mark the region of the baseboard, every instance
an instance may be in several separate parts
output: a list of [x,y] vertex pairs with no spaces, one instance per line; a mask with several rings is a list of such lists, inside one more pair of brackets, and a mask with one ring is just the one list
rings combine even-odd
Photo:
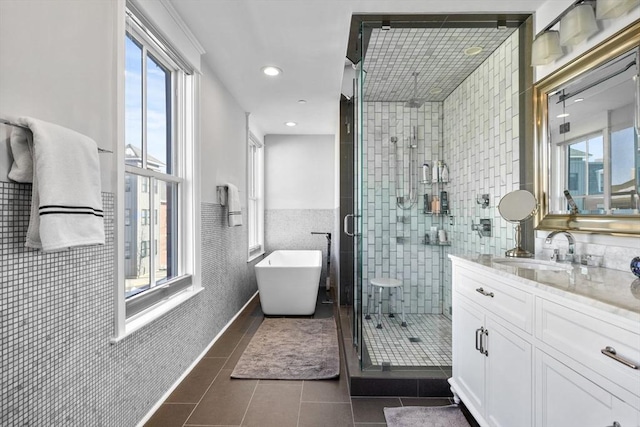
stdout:
[[258,295],[257,291],[248,301],[229,321],[219,332],[207,346],[203,351],[165,393],[153,406],[141,421],[137,425],[136,427],[143,427],[172,393],[195,367],[208,352],[211,348],[231,325],[240,315],[254,300]]

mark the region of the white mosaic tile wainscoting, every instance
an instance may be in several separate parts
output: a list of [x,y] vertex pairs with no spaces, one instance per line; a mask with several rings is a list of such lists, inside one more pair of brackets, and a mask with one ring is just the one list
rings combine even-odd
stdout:
[[112,344],[114,313],[114,282],[115,196],[110,193],[102,193],[106,244],[54,253],[44,253],[24,247],[31,205],[31,185],[0,182],[0,354],[0,426],[134,426],[140,421],[227,323],[257,290],[252,263],[246,263],[246,227],[228,227],[226,209],[217,204],[201,203],[202,243],[202,292],[116,344]]

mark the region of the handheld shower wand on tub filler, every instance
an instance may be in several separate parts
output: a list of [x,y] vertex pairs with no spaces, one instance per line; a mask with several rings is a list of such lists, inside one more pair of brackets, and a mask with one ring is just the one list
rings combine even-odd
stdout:
[[331,246],[331,232],[311,232],[312,235],[325,235],[327,242],[327,259],[326,282],[325,287],[326,295],[326,299],[321,302],[324,304],[332,304],[333,302],[329,296],[330,286],[330,268]]

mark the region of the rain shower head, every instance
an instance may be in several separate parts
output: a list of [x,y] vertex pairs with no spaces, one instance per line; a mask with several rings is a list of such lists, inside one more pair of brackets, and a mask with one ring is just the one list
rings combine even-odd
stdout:
[[417,80],[418,72],[413,72],[412,74],[414,78],[414,97],[409,100],[405,103],[405,107],[410,108],[418,108],[422,106],[424,104],[425,100],[417,97]]
[[405,107],[410,108],[418,108],[422,106],[424,102],[424,100],[416,98],[413,98],[411,99],[405,103]]

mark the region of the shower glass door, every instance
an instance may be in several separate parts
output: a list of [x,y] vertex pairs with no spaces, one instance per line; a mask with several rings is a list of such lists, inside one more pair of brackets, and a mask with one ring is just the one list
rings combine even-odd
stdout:
[[357,65],[355,76],[354,98],[353,102],[354,108],[354,127],[355,131],[354,146],[354,187],[353,210],[354,216],[353,227],[354,255],[355,253],[354,268],[354,292],[353,309],[354,311],[352,328],[354,344],[361,364],[363,359],[362,354],[363,349],[362,336],[362,233],[362,143],[363,137],[362,126],[362,92],[364,77],[364,72],[361,60]]

